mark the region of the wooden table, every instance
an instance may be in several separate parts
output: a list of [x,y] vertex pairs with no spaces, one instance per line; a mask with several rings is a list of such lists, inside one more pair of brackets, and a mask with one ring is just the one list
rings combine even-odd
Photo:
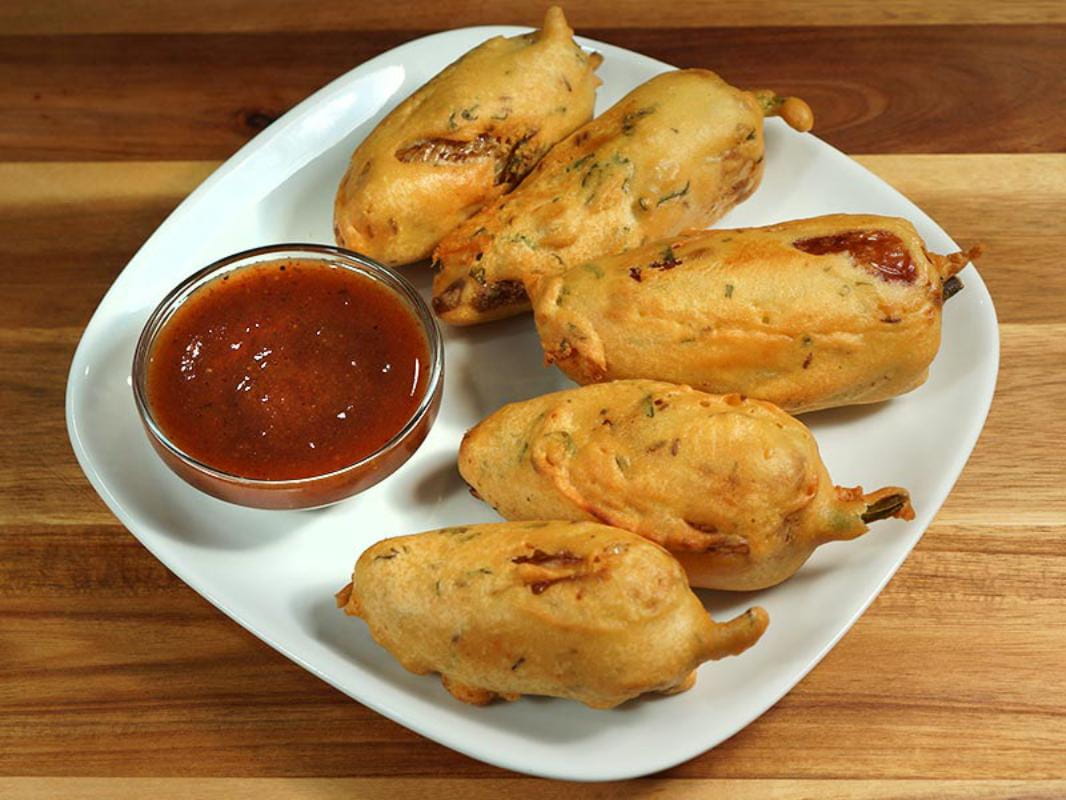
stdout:
[[571,19],[583,33],[684,66],[711,66],[737,85],[769,86],[807,98],[818,114],[817,133],[901,189],[962,242],[987,244],[980,266],[1001,321],[1002,361],[998,392],[983,436],[956,488],[924,539],[874,605],[817,669],[762,718],[715,750],[658,776],[617,786],[581,787],[523,778],[476,762],[407,731],[336,692],[235,625],[168,572],[120,526],[85,482],[66,440],[63,391],[72,351],[99,298],[141,243],[177,203],[235,149],[316,87],[377,53],[429,30],[487,22],[536,23],[543,3],[396,0],[392,2],[254,0],[109,2],[9,0],[0,7],[0,427],[0,798],[351,798],[643,796],[761,798],[1066,798],[1066,226],[1066,4],[919,0],[871,5],[854,0],[654,3],[596,0],[572,4]]

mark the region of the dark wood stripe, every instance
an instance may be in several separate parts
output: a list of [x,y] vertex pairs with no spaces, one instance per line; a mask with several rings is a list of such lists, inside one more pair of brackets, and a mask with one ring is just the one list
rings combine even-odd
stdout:
[[[488,24],[539,25],[545,10],[555,0],[444,0],[436,3],[423,0],[392,0],[386,3],[356,2],[349,0],[316,0],[312,13],[302,4],[284,0],[217,0],[208,6],[183,0],[158,0],[135,2],[128,0],[47,0],[8,0],[0,6],[0,29],[11,34],[98,33],[265,32],[413,29],[439,29]],[[895,0],[891,3],[873,4],[859,0],[760,0],[754,3],[740,3],[729,0],[690,0],[662,5],[639,0],[584,0],[563,3],[569,22],[580,31],[608,20],[617,27],[651,27],[758,26],[952,24],[1010,24],[1066,21],[1066,9],[1054,0],[985,0],[979,4],[968,0]]]
[[13,208],[0,206],[0,240],[5,241],[4,252],[16,262],[6,270],[0,305],[0,328],[84,326],[112,282],[136,251],[181,200],[181,196],[165,198],[83,198],[82,205],[35,204]]
[[[604,29],[588,31],[589,35],[685,66],[710,67],[737,85],[772,88],[805,97],[815,109],[818,135],[849,153],[1056,152],[1066,149],[1066,84],[1061,79],[1061,58],[1066,49],[1066,26],[982,26],[899,26],[889,35],[877,26],[797,29],[754,28]],[[407,31],[294,34],[131,35],[0,37],[0,160],[223,159],[297,101],[346,70],[416,35]]]

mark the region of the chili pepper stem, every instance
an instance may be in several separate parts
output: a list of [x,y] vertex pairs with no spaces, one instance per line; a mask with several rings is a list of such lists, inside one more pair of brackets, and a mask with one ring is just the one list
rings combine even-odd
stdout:
[[969,263],[981,257],[983,253],[983,245],[979,243],[966,250],[944,255],[932,253],[927,255],[941,274],[945,281],[958,273]]
[[774,91],[762,89],[751,92],[762,109],[764,116],[779,116],[791,127],[800,132],[808,132],[813,126],[814,118],[812,110],[808,104],[800,98],[777,95]]
[[866,510],[861,514],[861,518],[864,523],[868,523],[889,518],[901,518],[907,520],[913,519],[914,513],[910,503],[909,495],[905,490],[889,487],[865,496],[864,499],[867,503]]
[[716,626],[714,635],[708,643],[708,651],[709,657],[716,660],[729,655],[737,655],[752,645],[761,637],[769,622],[768,614],[763,608],[755,606],[738,616]]
[[951,276],[942,282],[942,302],[946,301],[963,289],[964,285],[960,279],[956,276]]

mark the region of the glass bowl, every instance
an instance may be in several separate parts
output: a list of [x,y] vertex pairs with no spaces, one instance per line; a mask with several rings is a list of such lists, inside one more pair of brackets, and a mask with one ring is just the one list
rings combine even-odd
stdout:
[[[149,317],[136,346],[132,374],[135,404],[150,442],[165,464],[187,483],[219,499],[244,506],[268,509],[298,509],[319,507],[335,503],[373,486],[403,465],[424,441],[438,413],[443,385],[444,348],[437,322],[414,286],[397,272],[353,251],[328,245],[308,244],[280,244],[256,248],[222,258],[184,280],[166,296]],[[178,309],[202,287],[232,272],[264,263],[291,259],[347,269],[388,289],[410,312],[425,337],[429,362],[423,391],[412,416],[379,449],[342,468],[309,477],[278,479],[249,478],[218,469],[189,455],[171,440],[152,414],[148,390],[148,366],[158,336]]]

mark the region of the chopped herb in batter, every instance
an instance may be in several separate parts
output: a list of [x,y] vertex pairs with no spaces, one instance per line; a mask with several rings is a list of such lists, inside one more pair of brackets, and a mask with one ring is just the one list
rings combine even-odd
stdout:
[[673,199],[686,195],[689,191],[690,185],[690,181],[686,181],[686,184],[681,189],[668,193],[659,199],[656,205],[659,206]]
[[624,135],[628,136],[634,134],[636,122],[640,119],[653,113],[655,108],[645,108],[636,111],[630,112],[624,115],[621,130]]
[[572,162],[566,169],[567,172],[579,169],[587,162],[594,157],[595,153],[590,153]]

